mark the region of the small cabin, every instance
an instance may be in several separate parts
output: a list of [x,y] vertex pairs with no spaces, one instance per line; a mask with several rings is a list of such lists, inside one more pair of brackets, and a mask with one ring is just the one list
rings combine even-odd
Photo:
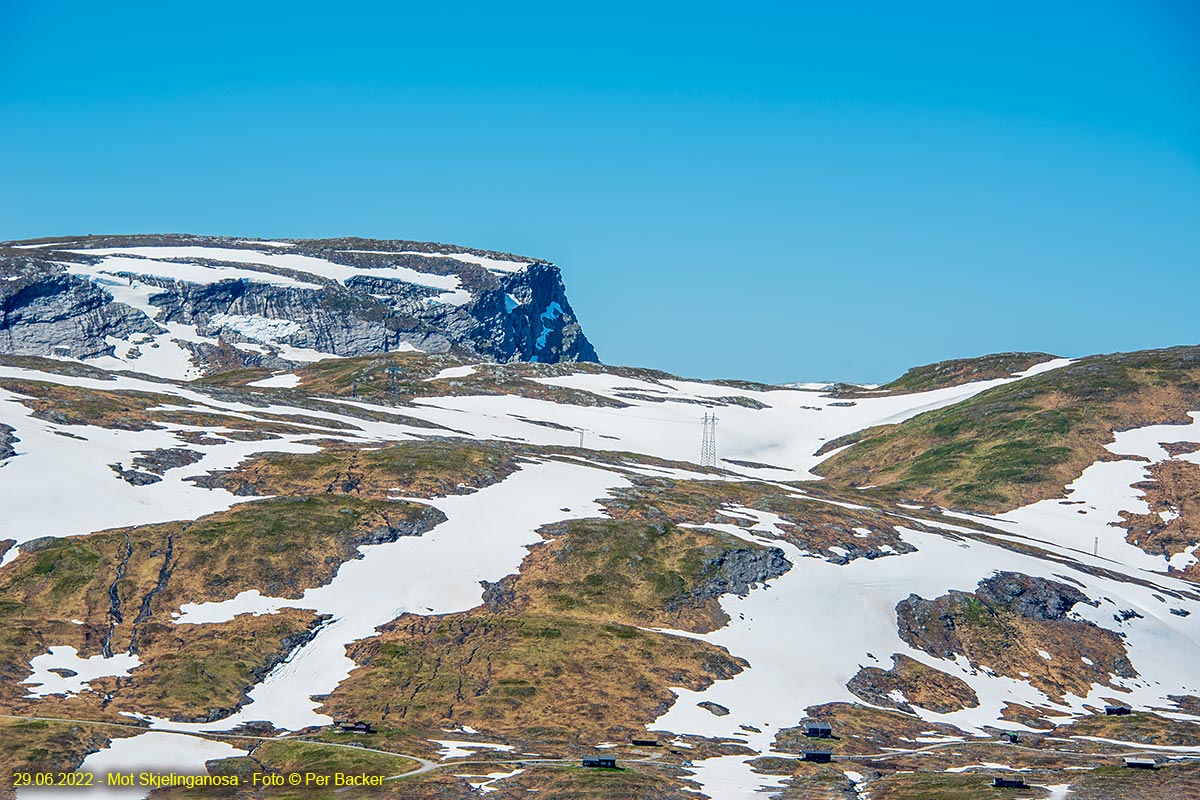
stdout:
[[355,733],[372,734],[377,732],[370,723],[363,721],[357,721],[352,723],[348,722],[336,723],[334,727],[342,732]]
[[1119,716],[1128,715],[1132,712],[1130,706],[1120,705],[1106,705],[1104,708],[1105,714],[1109,716]]
[[639,747],[659,747],[659,742],[654,739],[632,739],[631,742],[632,746]]
[[832,752],[828,751],[802,751],[802,760],[807,762],[824,763],[828,763],[832,761]]
[[1013,788],[1022,789],[1027,788],[1026,782],[1021,778],[999,777],[994,777],[992,786],[998,788]]
[[1008,731],[1001,733],[1000,738],[1004,741],[1015,744],[1020,742],[1020,737],[1019,733],[1011,731]]
[[1126,757],[1124,760],[1124,766],[1128,768],[1143,769],[1156,769],[1157,763],[1153,758],[1139,757]]
[[812,738],[832,738],[832,729],[830,723],[821,721],[808,721],[803,724],[804,730],[804,736]]
[[582,759],[582,766],[588,768],[603,768],[616,769],[617,765],[616,756],[584,756]]

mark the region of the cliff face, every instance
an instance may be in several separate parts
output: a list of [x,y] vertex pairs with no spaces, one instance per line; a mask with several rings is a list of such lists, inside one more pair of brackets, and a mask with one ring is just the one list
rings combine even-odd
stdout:
[[182,352],[197,370],[212,362],[258,364],[311,359],[321,355],[352,356],[413,348],[432,353],[450,352],[487,361],[598,361],[596,353],[576,320],[557,266],[504,254],[412,242],[349,239],[276,242],[191,236],[141,236],[137,237],[95,237],[53,242],[14,242],[0,245],[0,351],[15,354],[137,360],[150,350]]
[[59,355],[81,358],[96,357],[112,351],[106,337],[126,338],[134,334],[158,332],[159,327],[137,310],[113,301],[100,287],[85,279],[67,274],[63,268],[43,264],[34,258],[0,260],[0,351],[26,355]]

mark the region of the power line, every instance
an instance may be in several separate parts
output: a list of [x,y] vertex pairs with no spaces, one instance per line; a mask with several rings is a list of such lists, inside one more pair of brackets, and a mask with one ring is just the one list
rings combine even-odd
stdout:
[[716,438],[716,427],[718,420],[715,414],[705,413],[703,420],[703,426],[700,465],[715,467],[717,463]]

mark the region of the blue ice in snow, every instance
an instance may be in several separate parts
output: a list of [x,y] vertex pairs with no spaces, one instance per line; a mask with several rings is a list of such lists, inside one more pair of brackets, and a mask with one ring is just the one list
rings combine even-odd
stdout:
[[[540,316],[544,323],[555,321],[562,317],[563,311],[560,305],[556,302],[551,302]],[[537,340],[535,345],[538,350],[543,349],[546,344],[548,335],[553,331],[547,324],[543,324],[541,332]]]

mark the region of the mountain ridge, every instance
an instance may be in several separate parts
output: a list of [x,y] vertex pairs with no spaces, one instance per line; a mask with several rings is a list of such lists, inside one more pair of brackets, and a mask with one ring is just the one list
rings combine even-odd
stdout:
[[504,253],[433,243],[355,238],[304,240],[261,240],[183,235],[139,235],[44,239],[0,244],[0,339],[6,352],[136,361],[153,348],[160,360],[170,350],[180,378],[231,366],[286,366],[325,355],[346,356],[405,349],[458,353],[496,361],[596,361],[596,353],[575,318],[557,266],[538,259],[521,259]]

